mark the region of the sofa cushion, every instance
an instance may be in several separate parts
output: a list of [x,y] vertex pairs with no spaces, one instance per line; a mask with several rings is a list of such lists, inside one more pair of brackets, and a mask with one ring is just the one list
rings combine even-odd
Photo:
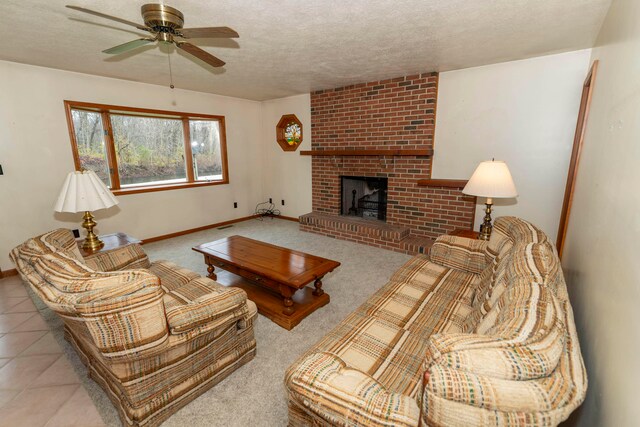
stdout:
[[84,258],[84,261],[87,266],[97,271],[115,271],[127,269],[148,269],[150,265],[147,255],[139,244],[130,244],[119,248],[90,255]]
[[[509,216],[496,218],[490,240],[496,237],[503,236],[511,241],[514,245],[520,243],[541,243],[548,240],[547,236],[538,228],[529,222],[517,217]],[[496,236],[493,235],[497,232]]]
[[81,254],[76,240],[71,230],[65,229],[56,229],[41,236],[41,240],[52,246],[48,247],[53,250],[61,251],[78,261],[83,261],[83,258]]
[[439,265],[471,273],[479,274],[486,268],[487,262],[485,255],[487,243],[486,241],[455,236],[445,235],[437,238],[435,242],[430,249],[429,253],[429,257],[431,261]]
[[[301,361],[300,366],[287,372],[285,381],[290,392],[289,397],[298,408],[305,412],[310,412],[321,417],[324,422],[312,424],[317,426],[324,425],[383,427],[412,427],[418,425],[420,411],[415,400],[405,395],[389,391],[381,384],[362,372],[351,368],[342,360],[333,354],[319,352],[310,355]],[[302,419],[301,425],[310,425]]]
[[428,336],[435,331],[460,331],[465,318],[471,310],[470,304],[472,292],[478,280],[478,275],[440,266],[429,261],[427,257],[419,256],[411,260],[395,274],[391,281],[366,302],[363,307],[367,315],[390,323],[401,328]]
[[463,323],[462,327],[462,331],[467,332],[474,332],[477,328],[481,320],[490,312],[493,305],[507,287],[508,281],[507,270],[512,257],[512,245],[509,241],[506,241],[490,256],[492,259],[491,263],[480,276],[479,282],[474,294],[471,306],[471,311]]
[[[468,273],[439,265],[430,261],[429,257],[424,255],[418,255],[409,260],[398,270],[393,274],[389,281],[391,283],[406,284],[418,290],[422,295],[420,299],[433,291],[444,292],[453,292],[461,301],[467,305],[471,305],[474,288],[476,288],[480,277],[476,274]],[[385,286],[376,292],[372,298],[384,297],[391,291],[390,286]]]
[[495,283],[496,276],[502,272],[506,267],[508,262],[507,258],[513,245],[513,240],[509,235],[504,222],[496,220],[496,224],[494,228],[487,246],[485,254],[487,268],[482,272],[479,286],[474,296],[472,305],[475,309],[484,303],[491,288]]
[[183,286],[191,281],[201,277],[199,274],[185,268],[183,268],[172,262],[164,260],[160,260],[152,262],[149,268],[150,271],[161,279],[161,285],[165,292],[170,292]]
[[554,244],[547,240],[539,243],[530,243],[521,246],[514,252],[517,262],[510,263],[508,275],[512,278],[519,278],[523,280],[535,281],[551,288],[554,293],[558,293],[560,284],[564,285],[564,279],[556,249]]
[[390,391],[415,397],[421,388],[421,375],[422,363],[428,344],[424,337],[376,318],[368,316],[363,312],[359,310],[350,315],[336,328],[325,336],[318,345],[314,346],[314,350],[333,354],[342,360],[348,368],[357,370],[368,375]]

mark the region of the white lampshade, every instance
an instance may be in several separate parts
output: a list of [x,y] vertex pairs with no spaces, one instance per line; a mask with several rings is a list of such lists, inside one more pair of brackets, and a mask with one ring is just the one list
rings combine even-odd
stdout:
[[55,212],[70,212],[74,213],[88,211],[94,211],[111,207],[119,202],[106,186],[93,171],[86,170],[81,172],[79,171],[69,173],[66,179],[54,208]]
[[482,197],[493,198],[512,198],[518,195],[510,172],[505,161],[483,161],[478,166],[462,191],[465,194]]

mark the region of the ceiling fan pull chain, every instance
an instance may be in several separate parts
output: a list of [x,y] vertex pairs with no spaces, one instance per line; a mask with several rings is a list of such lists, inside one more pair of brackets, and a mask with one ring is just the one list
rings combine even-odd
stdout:
[[171,57],[170,53],[168,53],[169,70],[170,74],[170,88],[173,89],[174,89],[173,78],[172,74]]

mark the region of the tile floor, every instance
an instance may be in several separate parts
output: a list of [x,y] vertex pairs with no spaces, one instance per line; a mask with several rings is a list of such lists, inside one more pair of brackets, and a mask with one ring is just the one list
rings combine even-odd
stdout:
[[41,426],[90,427],[105,426],[94,405],[75,372],[28,295],[19,276],[13,276],[0,280],[0,427],[11,426],[37,427]]

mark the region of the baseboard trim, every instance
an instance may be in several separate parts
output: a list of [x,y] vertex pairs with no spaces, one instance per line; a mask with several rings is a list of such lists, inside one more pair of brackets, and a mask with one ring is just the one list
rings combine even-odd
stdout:
[[16,269],[8,269],[10,270],[0,271],[0,278],[4,278],[12,276],[18,275],[18,273]]
[[277,218],[294,222],[299,222],[299,218],[297,217],[291,217],[279,215],[274,217]]
[[245,221],[256,218],[257,214],[248,216],[226,221],[212,224],[195,228],[185,230],[167,234],[153,237],[145,239],[142,239],[142,245],[163,240],[172,238],[205,230]]
[[271,219],[275,218],[294,222],[299,223],[299,218],[297,217],[292,217],[280,215],[270,214],[265,214],[263,215],[256,215],[256,218],[271,218]]

